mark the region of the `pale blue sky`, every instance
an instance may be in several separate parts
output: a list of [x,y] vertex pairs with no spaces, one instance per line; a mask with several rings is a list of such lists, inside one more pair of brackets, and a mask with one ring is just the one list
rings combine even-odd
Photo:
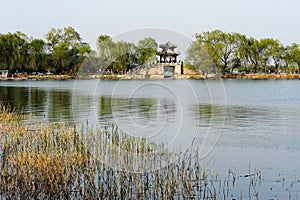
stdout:
[[300,0],[250,0],[246,1],[238,0],[187,0],[183,1],[175,0],[150,0],[146,1],[140,0],[110,0],[106,1],[96,0],[8,0],[0,0],[0,33],[14,32],[18,30],[22,31],[31,36],[35,37],[44,38],[45,34],[53,27],[58,28],[66,26],[72,26],[79,32],[84,40],[94,46],[98,35],[103,34],[107,34],[115,36],[123,32],[141,28],[164,28],[176,31],[190,37],[196,33],[218,29],[230,32],[239,32],[259,39],[266,37],[270,37],[278,39],[285,44],[290,44],[293,42],[300,43],[300,26],[298,20],[300,20]]

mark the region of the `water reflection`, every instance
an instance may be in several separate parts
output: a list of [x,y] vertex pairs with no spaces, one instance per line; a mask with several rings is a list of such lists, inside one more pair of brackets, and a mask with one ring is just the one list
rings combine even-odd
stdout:
[[8,104],[14,108],[18,111],[22,112],[24,108],[28,105],[29,90],[28,88],[24,88],[6,87],[0,87],[0,98],[3,103],[8,105]]
[[199,121],[198,130],[198,135],[204,139],[205,135],[204,133],[208,132],[209,128],[212,127],[216,118],[220,117],[226,114],[226,119],[221,131],[223,132],[218,142],[221,146],[244,148],[265,148],[277,150],[282,150],[299,151],[300,149],[299,142],[300,144],[300,138],[298,132],[300,120],[299,110],[294,107],[289,107],[285,106],[281,107],[253,106],[228,105],[225,111],[222,106],[207,104],[201,104],[196,106],[195,107],[195,118]]
[[109,97],[101,96],[99,100],[99,122],[106,121],[107,121],[112,118],[112,114],[111,101],[112,103],[111,97]]
[[[28,102],[28,106],[25,106],[28,108],[27,111],[35,114],[36,115],[43,115],[45,114],[47,98],[47,93],[44,91],[37,88],[28,88],[28,98],[29,96]],[[23,95],[26,96],[26,95],[27,94]]]
[[49,121],[66,120],[71,120],[71,92],[67,90],[45,90],[40,88],[26,87],[0,87],[0,101],[4,103],[5,105],[13,107],[18,113],[32,114],[37,117],[42,118]]
[[[16,82],[5,82],[5,86],[0,86],[0,101],[15,108],[18,113],[32,113],[38,118],[49,121],[64,120],[79,123],[86,123],[86,121],[104,126],[110,126],[117,118],[127,126],[134,125],[141,128],[141,134],[146,134],[146,127],[151,127],[151,130],[159,131],[162,126],[169,130],[165,137],[158,135],[163,140],[171,134],[175,134],[177,128],[181,127],[183,131],[182,140],[184,140],[184,136],[196,134],[192,129],[187,126],[183,127],[177,123],[181,120],[178,116],[182,116],[188,123],[193,121],[192,128],[197,125],[197,134],[203,140],[210,127],[214,126],[214,122],[220,122],[226,113],[226,118],[219,143],[225,146],[238,147],[258,147],[278,149],[286,149],[294,151],[299,150],[300,137],[298,133],[300,121],[299,109],[300,99],[299,93],[295,93],[295,97],[291,99],[293,92],[287,89],[289,85],[295,91],[298,87],[298,82],[283,81],[275,87],[279,90],[279,95],[273,90],[269,90],[267,85],[274,82],[261,82],[258,84],[266,84],[261,87],[257,87],[257,82],[250,82],[256,86],[250,88],[248,81],[240,82],[226,82],[228,98],[228,106],[224,112],[224,107],[207,103],[203,103],[202,99],[208,99],[209,95],[204,92],[197,93],[200,104],[196,105],[192,104],[181,105],[176,98],[172,98],[171,94],[166,95],[166,90],[162,90],[162,94],[156,92],[154,97],[146,94],[151,94],[150,85],[145,86],[141,91],[131,98],[123,98],[120,96],[113,97],[105,93],[105,91],[113,91],[113,82],[105,82],[99,93],[94,94],[94,89],[87,93],[84,88],[88,88],[85,84],[83,88],[84,92],[79,91],[74,100],[74,92],[71,86],[73,82],[33,82],[29,81],[21,84]],[[262,99],[262,97],[273,95],[273,104],[268,106]],[[201,82],[193,82],[192,87],[205,90],[205,88]],[[244,87],[248,87],[251,92],[251,98],[245,91]],[[291,102],[282,103],[282,95]],[[126,82],[126,84],[134,84],[138,85],[140,82]],[[126,86],[121,87],[125,95]],[[252,104],[247,101],[247,98],[251,100]],[[179,87],[179,82],[174,82]],[[284,87],[288,90],[284,93]],[[274,106],[277,98],[278,103]],[[188,102],[188,96],[185,100]],[[53,87],[48,86],[55,84]]]
[[168,129],[172,131],[168,131],[175,134],[177,125],[181,111],[177,109],[179,108],[178,103],[176,99],[170,98],[137,98],[137,97],[128,99],[126,98],[113,98],[109,97],[101,96],[99,105],[99,121],[102,125],[106,125],[110,123],[114,123],[118,124],[119,128],[125,132],[132,135],[137,136],[157,137]]
[[46,93],[48,97],[46,101],[47,101],[47,108],[46,112],[48,115],[48,119],[56,121],[58,119],[64,120],[68,120],[71,119],[71,105],[72,107],[71,98],[71,92],[69,91],[54,91],[52,90]]

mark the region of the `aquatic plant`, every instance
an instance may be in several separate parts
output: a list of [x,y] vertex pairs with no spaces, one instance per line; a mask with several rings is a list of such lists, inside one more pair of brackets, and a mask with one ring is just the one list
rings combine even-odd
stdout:
[[[206,166],[202,167],[201,161],[198,157],[196,152],[183,152],[174,160],[174,153],[169,152],[163,145],[148,141],[144,138],[136,138],[125,135],[115,126],[101,130],[96,130],[92,128],[64,123],[49,123],[45,124],[28,117],[17,114],[11,109],[1,105],[0,110],[0,198],[11,199],[95,199],[216,199],[228,199],[229,182],[234,183],[238,177],[233,170],[229,169],[228,178],[224,180],[224,184],[217,189],[216,183],[221,183],[220,177]],[[156,162],[147,163],[146,156],[155,156]],[[254,186],[257,178],[261,176],[258,171],[251,180]],[[146,167],[144,171],[136,171],[136,167]],[[165,161],[164,165],[160,164]]]

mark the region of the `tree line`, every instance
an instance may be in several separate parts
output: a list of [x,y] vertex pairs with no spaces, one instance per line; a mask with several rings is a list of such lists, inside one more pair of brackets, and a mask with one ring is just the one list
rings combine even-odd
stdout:
[[92,73],[96,73],[100,71],[108,70],[116,72],[127,71],[130,67],[150,61],[155,59],[157,44],[155,40],[151,38],[146,38],[139,41],[137,45],[124,41],[114,42],[110,36],[106,35],[100,35],[98,38],[97,47],[98,51],[93,51],[88,43],[84,42],[79,33],[72,27],[57,28],[53,28],[46,34],[45,39],[41,39],[29,37],[25,33],[18,31],[14,33],[0,34],[0,69],[4,69],[8,70],[12,73],[21,72],[19,73],[46,72],[50,71],[57,74],[70,73],[76,73],[84,63],[89,65],[84,69]]
[[196,34],[196,40],[192,42],[187,51],[186,62],[189,66],[189,67],[203,72],[204,73],[216,73],[218,72],[223,74],[236,72],[245,73],[299,73],[300,65],[300,52],[299,45],[295,43],[291,45],[284,45],[278,40],[270,38],[264,38],[259,40],[252,37],[248,37],[239,33],[227,33],[219,30],[215,30],[210,32],[204,32],[200,34]]
[[[57,74],[69,73],[76,74],[80,67],[87,73],[124,73],[137,66],[152,63],[157,61],[156,54],[158,46],[157,42],[151,37],[142,39],[136,44],[125,41],[113,41],[111,37],[107,35],[100,35],[97,40],[97,49],[93,51],[88,43],[84,42],[79,33],[72,27],[57,28],[53,28],[45,35],[45,39],[32,38],[19,31],[14,33],[0,34],[0,69],[9,69],[12,73],[19,72],[26,72],[26,73],[50,71]],[[237,72],[244,73],[300,73],[300,50],[298,44],[284,45],[278,40],[270,38],[265,38],[260,40],[237,33],[227,33],[219,30],[215,30],[210,32],[204,32],[200,34],[196,33],[196,40],[192,42],[186,52],[185,66],[205,73],[220,73],[224,74]]]
[[66,27],[62,29],[51,29],[46,35],[46,40],[30,37],[19,31],[14,33],[0,34],[0,69],[7,69],[13,72],[36,72],[51,71],[61,73],[65,71],[71,71],[79,67],[87,54],[91,52],[91,49],[89,45],[83,41],[78,32],[71,27]]

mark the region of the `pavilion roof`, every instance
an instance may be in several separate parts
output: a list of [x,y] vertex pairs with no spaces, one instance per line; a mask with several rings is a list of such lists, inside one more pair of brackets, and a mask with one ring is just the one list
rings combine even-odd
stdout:
[[181,53],[179,51],[175,50],[174,51],[170,50],[165,50],[167,51],[159,51],[158,50],[157,55],[180,55]]
[[158,46],[164,50],[170,49],[175,50],[173,49],[177,48],[177,45],[169,41],[168,41],[165,43]]
[[177,45],[169,41],[168,41],[165,43],[158,46],[163,50],[157,52],[158,55],[179,55],[182,54],[178,51],[174,49],[177,48]]

